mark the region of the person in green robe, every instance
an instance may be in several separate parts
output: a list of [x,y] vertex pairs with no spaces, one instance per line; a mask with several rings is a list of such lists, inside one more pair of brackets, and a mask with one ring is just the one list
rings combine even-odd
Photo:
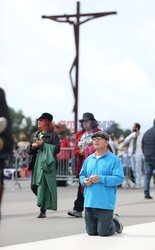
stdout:
[[46,210],[57,210],[57,196],[56,173],[56,166],[57,162],[56,158],[56,154],[58,154],[60,150],[60,141],[59,137],[57,133],[51,129],[52,127],[51,125],[53,117],[50,113],[44,113],[37,119],[38,123],[38,131],[32,134],[30,144],[28,147],[27,151],[30,156],[29,169],[33,170],[32,171],[32,175],[31,188],[34,193],[37,197],[37,204],[40,208],[40,213],[38,218],[46,218]]
[[57,195],[56,174],[56,161],[54,155],[55,146],[45,143],[43,149],[39,149],[38,152],[35,163],[32,181],[32,184],[38,186],[37,195],[37,205],[40,207],[44,207],[45,210],[49,209],[50,210],[57,210]]

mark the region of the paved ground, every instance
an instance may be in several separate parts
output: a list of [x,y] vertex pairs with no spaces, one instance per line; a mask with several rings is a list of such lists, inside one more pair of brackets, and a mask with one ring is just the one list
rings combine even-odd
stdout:
[[[77,190],[77,185],[72,185],[65,187],[58,187],[58,211],[54,212],[48,211],[46,219],[37,219],[37,217],[39,210],[36,204],[36,198],[31,192],[29,186],[30,185],[29,181],[22,181],[21,184],[22,189],[21,190],[17,187],[13,190],[11,181],[6,181],[5,186],[5,193],[3,198],[2,213],[2,217],[0,229],[0,247],[5,246],[29,242],[55,238],[72,235],[85,233],[84,218],[72,218],[67,215],[67,211],[72,208],[74,199],[75,199]],[[145,200],[144,198],[142,189],[118,189],[118,195],[117,208],[115,212],[119,214],[124,226],[133,225],[150,222],[155,222],[155,189],[152,183],[151,194],[154,198],[153,200]]]
[[141,224],[130,226],[125,226],[122,234],[115,234],[110,237],[88,236],[87,233],[74,235],[51,239],[20,244],[2,247],[0,248],[3,250],[44,250],[42,249],[51,250],[56,250],[61,249],[66,250],[70,249],[79,250],[86,250],[84,249],[95,250],[93,249],[101,250],[105,249],[106,250],[138,250],[136,249],[145,250],[155,250],[155,221],[150,223]]

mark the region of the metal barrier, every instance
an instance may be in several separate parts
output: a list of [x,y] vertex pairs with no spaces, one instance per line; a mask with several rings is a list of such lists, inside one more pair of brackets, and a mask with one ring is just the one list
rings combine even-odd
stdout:
[[73,179],[75,178],[75,174],[76,158],[74,155],[73,150],[73,148],[61,148],[60,153],[56,155],[57,161],[57,180],[61,179],[62,180],[66,180],[68,178],[72,177]]
[[[76,178],[75,171],[76,167],[77,159],[74,155],[73,150],[73,148],[61,148],[60,152],[56,155],[57,161],[57,173],[56,177],[58,186],[66,186],[67,184],[71,184],[76,182],[79,180]],[[21,187],[19,180],[30,180],[32,175],[32,172],[28,170],[29,155],[27,153],[27,149],[25,148],[21,148],[16,151],[15,160],[15,168],[7,168],[3,170],[7,173],[10,174],[12,180],[14,184],[14,188],[17,185],[20,189]],[[130,181],[134,182],[134,178],[132,170],[130,161],[130,157],[120,157],[123,164],[123,168],[125,177],[124,187],[126,188],[130,188]]]
[[21,186],[19,182],[17,181],[22,180],[26,180],[30,179],[27,174],[28,168],[28,163],[29,155],[27,153],[27,148],[20,148],[16,151],[15,160],[15,168],[14,179],[15,183],[14,184],[14,188],[17,185],[20,189],[21,187]]
[[120,158],[123,166],[124,176],[125,177],[124,180],[124,188],[130,188],[131,181],[133,183],[135,183],[135,180],[134,175],[132,170],[131,161],[131,157],[128,155],[124,155],[123,157],[123,154]]
[[[77,179],[75,175],[76,157],[75,157],[73,152],[73,148],[61,148],[60,153],[56,155],[57,161],[57,174],[56,179],[57,177],[57,183],[62,182],[62,186],[66,186],[68,184],[66,183],[71,183],[75,181],[77,181]],[[16,151],[15,162],[15,168],[13,172],[12,170],[12,179],[14,182],[14,187],[17,186],[20,188],[21,188],[21,186],[19,180],[28,180],[31,178],[32,174],[32,172],[28,170],[28,166],[29,156],[27,153],[26,148],[21,148]]]

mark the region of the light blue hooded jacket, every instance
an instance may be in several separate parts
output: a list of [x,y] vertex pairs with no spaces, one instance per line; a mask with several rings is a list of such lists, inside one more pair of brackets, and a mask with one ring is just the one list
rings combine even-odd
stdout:
[[[80,181],[81,185],[85,187],[84,190],[84,207],[95,208],[113,210],[115,209],[116,199],[116,193],[117,185],[123,184],[122,183],[124,179],[124,175],[121,161],[118,157],[109,151],[106,154],[97,159],[95,153],[91,155],[85,160],[80,173]],[[89,178],[92,175],[99,175],[99,181],[98,183],[94,183],[90,186],[86,186],[83,182],[85,178]]]

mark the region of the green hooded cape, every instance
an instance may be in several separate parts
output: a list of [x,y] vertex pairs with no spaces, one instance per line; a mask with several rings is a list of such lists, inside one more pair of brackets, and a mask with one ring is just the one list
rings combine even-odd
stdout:
[[44,149],[39,149],[38,152],[35,163],[34,168],[32,183],[33,184],[38,186],[37,193],[37,206],[42,207],[47,210],[47,209],[52,210],[57,210],[57,195],[56,174],[56,163],[54,151],[55,150],[55,146],[50,144],[44,143],[43,148]]

